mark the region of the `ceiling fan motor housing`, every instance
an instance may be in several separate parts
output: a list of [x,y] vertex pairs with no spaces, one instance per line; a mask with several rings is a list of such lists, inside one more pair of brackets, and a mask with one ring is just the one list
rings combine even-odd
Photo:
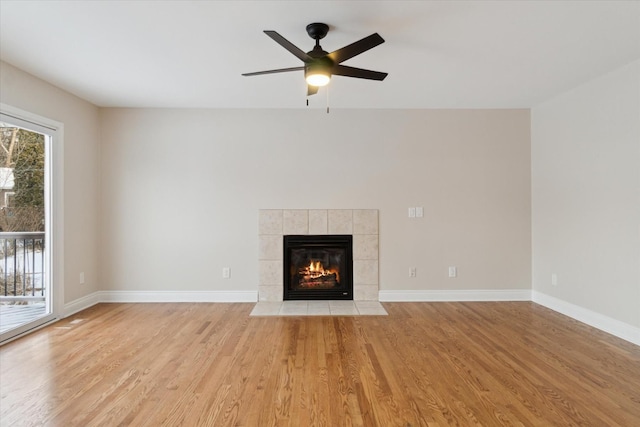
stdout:
[[327,56],[329,54],[319,45],[319,40],[325,37],[329,30],[329,25],[322,23],[313,23],[306,26],[307,34],[316,41],[314,48],[306,54],[313,60],[309,61],[305,61],[305,79],[310,75],[320,74],[330,78],[332,74],[332,68],[335,62]]
[[318,73],[328,75],[326,76],[331,76],[331,70],[334,64],[332,60],[325,56],[321,56],[323,57],[314,58],[314,60],[305,64],[305,77],[310,74],[314,74]]

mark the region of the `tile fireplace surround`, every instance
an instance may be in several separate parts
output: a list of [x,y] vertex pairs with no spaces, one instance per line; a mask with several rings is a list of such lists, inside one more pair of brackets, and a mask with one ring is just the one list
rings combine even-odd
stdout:
[[349,234],[353,235],[353,273],[354,301],[378,301],[379,283],[378,265],[379,251],[378,210],[370,209],[267,209],[259,211],[259,274],[258,301],[283,301],[283,235],[308,235]]

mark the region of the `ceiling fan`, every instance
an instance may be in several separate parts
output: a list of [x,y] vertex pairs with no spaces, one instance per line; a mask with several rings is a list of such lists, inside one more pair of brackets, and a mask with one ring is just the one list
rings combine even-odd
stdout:
[[382,81],[389,74],[381,72],[346,66],[341,63],[385,42],[378,32],[330,53],[324,51],[320,45],[319,41],[326,36],[329,30],[329,25],[322,23],[310,23],[306,28],[308,35],[316,41],[313,49],[306,53],[287,40],[275,31],[263,31],[276,42],[304,62],[304,66],[263,71],[241,74],[245,76],[251,76],[296,71],[304,71],[307,84],[307,96],[317,93],[319,87],[328,84],[332,75],[337,75],[349,77]]

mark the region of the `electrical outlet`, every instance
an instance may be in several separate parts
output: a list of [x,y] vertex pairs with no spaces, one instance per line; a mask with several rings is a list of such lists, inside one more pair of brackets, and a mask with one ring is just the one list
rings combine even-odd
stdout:
[[411,267],[409,270],[409,277],[414,278],[416,277],[416,269],[415,267]]
[[416,208],[414,207],[409,207],[408,210],[408,217],[411,218],[415,218],[416,216]]
[[453,266],[449,266],[448,270],[448,274],[449,278],[453,278],[457,277],[457,267]]
[[224,267],[222,270],[222,277],[226,279],[229,279],[230,277],[230,268],[228,267]]
[[551,283],[553,286],[557,286],[558,284],[558,277],[556,273],[552,273],[551,276]]
[[83,272],[82,271],[79,275],[79,283],[81,284],[85,284],[85,273]]

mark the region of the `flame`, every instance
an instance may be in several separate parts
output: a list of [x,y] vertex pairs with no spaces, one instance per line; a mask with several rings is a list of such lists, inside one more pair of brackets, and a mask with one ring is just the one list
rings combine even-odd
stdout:
[[321,273],[325,270],[324,269],[322,265],[320,261],[313,263],[315,262],[311,261],[309,267],[309,271],[313,272],[317,272]]
[[310,261],[309,265],[306,269],[311,277],[317,278],[323,276],[334,274],[336,275],[336,280],[339,281],[339,271],[336,269],[331,269],[325,270],[324,266],[323,266],[322,262],[318,261]]

